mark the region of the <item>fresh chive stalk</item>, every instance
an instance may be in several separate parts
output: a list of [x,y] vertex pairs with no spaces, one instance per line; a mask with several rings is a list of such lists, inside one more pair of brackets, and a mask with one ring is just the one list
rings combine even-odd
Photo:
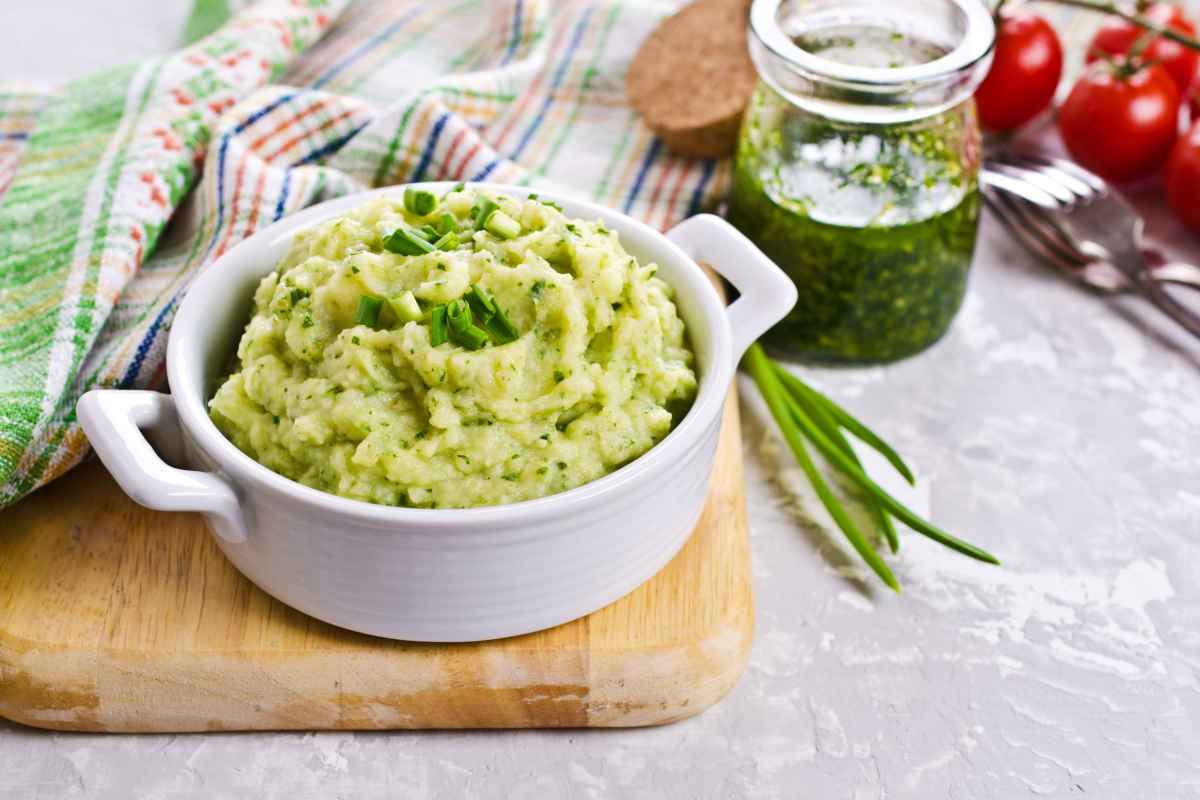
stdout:
[[806,445],[811,445],[836,469],[863,493],[894,552],[898,545],[898,538],[889,518],[893,516],[917,532],[963,554],[987,563],[1000,564],[995,556],[940,529],[913,512],[885,491],[867,475],[842,432],[847,431],[880,453],[912,484],[913,478],[911,471],[893,448],[825,396],[814,390],[770,360],[757,342],[749,348],[743,362],[759,389],[791,450],[829,513],[853,547],[886,585],[898,591],[899,586],[893,574],[871,544],[858,529],[813,462]]
[[407,212],[423,217],[432,213],[438,205],[438,198],[430,191],[413,187],[406,187],[404,194],[404,205]]
[[[850,444],[825,407],[813,398],[808,387],[781,367],[774,365],[779,378],[792,397],[804,410],[826,437],[844,454],[861,468],[861,463]],[[893,554],[899,550],[899,539],[891,518],[875,499],[865,495],[865,499]]]
[[383,304],[383,299],[367,295],[360,295],[356,313],[356,324],[366,325],[373,328],[377,325]]
[[786,440],[821,501],[853,547],[885,584],[899,592],[899,585],[891,571],[868,540],[864,537],[824,480],[808,453],[805,444],[806,433],[791,413],[792,406],[774,367],[759,345],[755,344],[746,352],[745,363]]
[[807,395],[817,404],[823,407],[836,423],[865,444],[879,452],[910,485],[915,485],[915,477],[907,465],[895,450],[876,434],[842,409],[826,396],[805,384],[790,373],[776,366],[785,384],[794,393],[798,392]]

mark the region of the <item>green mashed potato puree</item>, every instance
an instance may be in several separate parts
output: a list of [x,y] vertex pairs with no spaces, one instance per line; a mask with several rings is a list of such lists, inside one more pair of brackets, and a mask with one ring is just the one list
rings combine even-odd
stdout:
[[693,401],[697,386],[692,354],[668,284],[656,277],[654,264],[639,264],[601,223],[567,218],[554,203],[491,194],[459,186],[442,197],[411,187],[400,197],[376,197],[344,216],[299,232],[286,256],[256,289],[253,313],[238,346],[236,367],[209,402],[212,420],[235,445],[265,467],[304,484],[345,497],[393,506],[461,508],[516,502],[568,490],[599,478],[644,453],[667,434]]

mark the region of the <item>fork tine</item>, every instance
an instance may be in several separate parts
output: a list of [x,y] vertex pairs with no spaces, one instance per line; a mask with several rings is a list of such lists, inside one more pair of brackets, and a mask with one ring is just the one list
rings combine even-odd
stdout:
[[986,191],[983,196],[987,206],[1024,247],[1036,257],[1048,261],[1057,268],[1074,273],[1083,266],[1070,252],[1064,250],[1050,238],[1040,233],[1039,229],[1028,223],[1024,215],[1019,209],[1019,201],[1000,192]]
[[1012,196],[1000,198],[1002,202],[1007,206],[1011,214],[1032,234],[1040,238],[1059,255],[1059,259],[1067,266],[1075,268],[1081,267],[1092,259],[1080,249],[1073,238],[1059,225],[1054,214],[1049,213],[1046,209],[1022,202]]
[[1004,153],[989,157],[989,161],[1005,164],[1015,168],[1037,172],[1046,181],[1054,182],[1076,196],[1072,200],[1082,199],[1088,201],[1107,194],[1108,188],[1104,181],[1097,176],[1065,160],[1033,154],[1016,155],[1011,153]]
[[1107,194],[1109,187],[1105,180],[1094,173],[1068,160],[1059,158],[1045,158],[1047,165],[1073,176],[1086,184],[1095,192],[1101,194]]
[[1052,179],[1056,180],[1079,198],[1089,201],[1103,195],[1107,190],[1103,185],[1096,187],[1071,172],[1066,171],[1051,162],[1040,166],[1043,174]]
[[1055,198],[1058,206],[1066,206],[1076,201],[1076,196],[1072,191],[1044,174],[1040,168],[1031,168],[1024,166],[1019,166],[1009,161],[992,161],[989,165],[992,169],[1013,178],[1035,186]]
[[1021,203],[1012,203],[1016,213],[1025,222],[1056,242],[1058,249],[1079,265],[1084,265],[1098,258],[1107,258],[1107,252],[1095,252],[1089,248],[1090,242],[1080,242],[1063,226],[1060,214],[1050,212],[1070,212],[1072,205],[1062,209],[1047,209]]
[[980,181],[985,187],[990,187],[1001,192],[1018,196],[1027,201],[1048,209],[1059,208],[1061,204],[1055,196],[1032,183],[991,168],[986,168],[980,172]]

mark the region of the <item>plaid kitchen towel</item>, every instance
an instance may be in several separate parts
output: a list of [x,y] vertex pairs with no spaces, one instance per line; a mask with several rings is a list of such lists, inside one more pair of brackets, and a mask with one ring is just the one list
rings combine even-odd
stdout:
[[603,203],[663,228],[715,200],[727,183],[727,163],[673,158],[633,114],[624,96],[624,72],[643,36],[680,3],[639,0],[357,0],[199,0],[187,28],[195,43],[172,55],[98,74],[45,94],[25,87],[0,85],[0,507],[10,504],[77,464],[88,449],[73,412],[80,394],[94,387],[161,387],[166,333],[190,279],[238,241],[283,216],[324,199],[373,186],[437,179],[486,180],[551,187]]

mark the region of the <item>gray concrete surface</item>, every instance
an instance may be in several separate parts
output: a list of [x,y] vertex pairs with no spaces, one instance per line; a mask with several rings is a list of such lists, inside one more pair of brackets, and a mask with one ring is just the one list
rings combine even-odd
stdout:
[[[0,798],[372,798],[376,797],[631,798],[1196,798],[1200,793],[1200,345],[1186,340],[1129,299],[1088,296],[1027,259],[990,223],[984,231],[968,302],[949,337],[931,351],[893,367],[802,372],[888,435],[920,471],[920,490],[906,497],[946,527],[992,549],[1006,561],[1002,569],[976,564],[908,534],[895,565],[905,593],[887,594],[852,560],[775,442],[752,395],[745,403],[747,475],[759,625],[750,666],[731,696],[699,718],[659,729],[622,731],[102,736],[46,733],[0,722]],[[7,3],[0,33],[0,76],[52,81],[172,44],[182,22],[186,1],[74,2]],[[1188,237],[1150,202],[1154,231],[1200,261],[1200,240]],[[135,34],[120,28],[129,19],[142,20]],[[57,31],[62,47],[42,46]]]

